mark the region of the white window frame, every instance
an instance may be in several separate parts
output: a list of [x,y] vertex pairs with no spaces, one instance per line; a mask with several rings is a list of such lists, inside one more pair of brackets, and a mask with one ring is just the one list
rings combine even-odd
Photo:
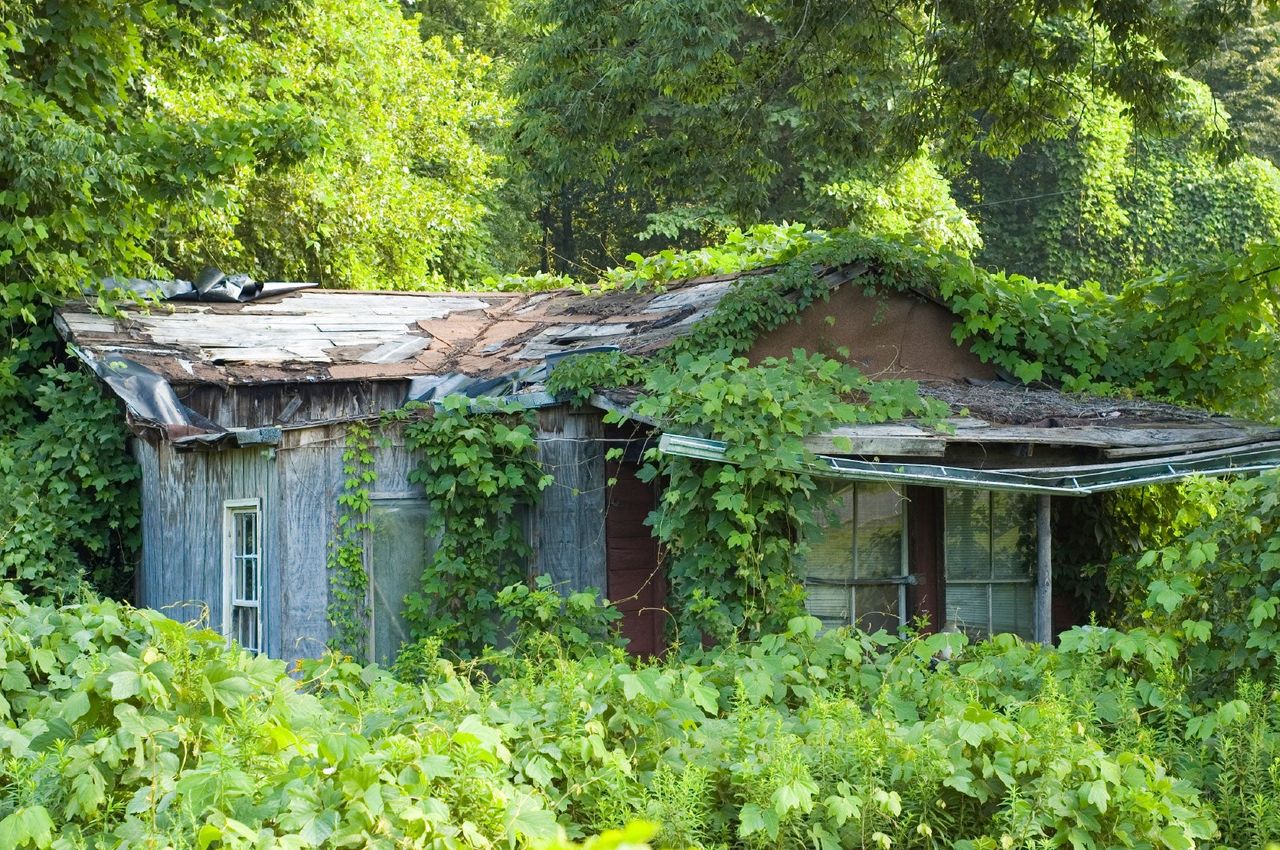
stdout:
[[[263,604],[263,580],[265,561],[262,543],[263,537],[263,521],[262,500],[258,498],[224,500],[223,505],[223,567],[222,572],[223,588],[222,632],[230,646],[233,640],[234,610],[238,608],[256,611],[256,625],[255,646],[242,648],[259,654],[265,651],[263,643],[265,616]],[[237,598],[234,592],[236,585],[235,518],[238,513],[251,513],[255,514],[253,547],[257,558],[256,581],[256,599]]]
[[[859,578],[860,569],[858,545],[858,514],[859,510],[858,487],[862,482],[852,482],[849,486],[853,489],[852,510],[852,534],[849,543],[852,548],[853,576],[847,583],[849,594],[849,621],[846,625],[855,626],[860,615],[857,606],[857,587],[880,587],[897,584],[899,630],[907,623],[907,587],[911,582],[909,571],[909,532],[908,517],[910,502],[905,493],[890,484],[890,488],[898,497],[902,505],[901,516],[901,549],[899,572],[894,577]],[[811,581],[806,577],[804,583],[805,587],[822,585],[831,586],[831,582],[824,580]]]
[[[952,586],[965,587],[981,587],[986,589],[987,615],[985,623],[979,624],[964,622],[955,622],[957,627],[981,630],[982,635],[989,639],[994,633],[994,591],[996,586],[1021,585],[1035,587],[1034,565],[1026,578],[994,577],[995,549],[994,508],[995,490],[981,490],[988,501],[987,543],[988,561],[986,578],[952,578],[950,574],[950,553],[945,544],[947,532],[947,513],[944,493],[943,518],[943,597],[946,622],[954,622],[950,609],[945,607],[947,603],[947,589]],[[1035,623],[1036,613],[1034,607],[1040,602],[1033,592],[1033,605],[1032,622]],[[1026,639],[1030,640],[1032,636],[1027,634]]]

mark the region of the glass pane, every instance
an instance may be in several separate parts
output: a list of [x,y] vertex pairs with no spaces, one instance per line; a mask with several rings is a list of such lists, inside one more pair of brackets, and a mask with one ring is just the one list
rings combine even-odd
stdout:
[[1034,595],[1033,586],[1029,584],[992,585],[992,633],[1013,633],[1031,641],[1034,636]]
[[853,577],[853,538],[854,492],[852,487],[845,487],[838,492],[829,503],[830,513],[825,512],[818,518],[822,527],[816,538],[811,540],[804,564],[806,577],[832,581],[845,582]]
[[809,585],[807,589],[806,606],[809,614],[821,620],[825,629],[851,625],[851,588],[830,585]]
[[257,558],[245,557],[237,557],[236,562],[236,598],[246,600],[246,602],[257,602],[259,595],[259,582],[257,582]]
[[863,585],[855,588],[855,609],[857,617],[856,625],[864,631],[873,632],[883,629],[894,634],[900,626],[899,607],[899,588],[895,585]]
[[1033,575],[1036,552],[1035,513],[1035,497],[1016,493],[994,492],[992,500],[993,551],[993,576],[1000,578],[1027,578]]
[[233,621],[232,626],[232,637],[244,649],[255,652],[261,651],[258,645],[258,609],[235,606],[232,610]]
[[887,484],[861,483],[857,486],[856,538],[858,578],[876,578],[895,577],[903,574],[904,520],[905,500],[900,491]]
[[947,490],[945,495],[944,530],[945,569],[948,578],[983,579],[990,577],[990,495],[987,491]]
[[945,589],[946,621],[967,634],[972,639],[980,639],[989,636],[988,585],[962,585],[948,584]]
[[428,546],[425,535],[428,506],[422,501],[399,499],[373,500],[369,514],[373,528],[369,552],[371,611],[370,635],[372,660],[384,664],[392,663],[401,646],[409,640],[404,617],[404,598],[419,589],[426,560],[435,548]]
[[257,555],[257,545],[256,524],[257,514],[256,510],[238,510],[233,514],[234,520],[234,530],[233,555]]

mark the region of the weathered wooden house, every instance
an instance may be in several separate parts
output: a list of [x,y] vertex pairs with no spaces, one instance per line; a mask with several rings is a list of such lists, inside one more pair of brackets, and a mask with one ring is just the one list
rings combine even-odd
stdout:
[[[712,312],[738,278],[723,276],[673,283],[660,292],[414,293],[327,291],[294,285],[204,287],[136,281],[123,284],[170,299],[107,319],[84,304],[70,304],[56,317],[62,335],[124,402],[142,475],[143,543],[136,601],[185,620],[201,617],[246,647],[289,659],[318,653],[329,636],[327,554],[334,536],[348,424],[449,393],[509,396],[538,411],[540,460],[556,480],[528,517],[533,571],[570,588],[593,586],[625,602],[623,628],[636,652],[651,653],[662,647],[664,586],[658,548],[643,520],[655,503],[655,490],[635,477],[642,448],[659,441],[663,451],[715,460],[725,446],[637,422],[632,429],[604,425],[602,410],[628,406],[625,393],[598,396],[576,409],[545,393],[542,382],[559,357],[607,346],[642,355],[667,346]],[[869,375],[910,379],[957,411],[954,433],[940,434],[907,422],[861,427],[812,437],[821,473],[839,490],[839,518],[812,547],[806,580],[810,610],[826,623],[894,627],[918,612],[979,634],[1008,631],[1046,641],[1053,633],[1047,499],[1179,478],[1280,466],[1280,430],[1160,404],[1086,398],[1009,383],[952,338],[954,315],[922,292],[868,297],[852,271],[827,271],[831,297],[757,340],[749,356],[785,355],[796,347],[846,357]],[[399,439],[374,449],[377,478],[370,513],[379,533],[367,539],[365,554],[371,589],[371,656],[387,661],[401,644],[403,597],[417,582],[426,553],[426,502],[408,477],[415,461]],[[621,461],[606,460],[609,447],[625,449]]]

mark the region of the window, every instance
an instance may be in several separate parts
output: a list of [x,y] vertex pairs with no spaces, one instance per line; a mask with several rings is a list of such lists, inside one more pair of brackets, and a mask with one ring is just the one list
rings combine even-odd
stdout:
[[224,503],[223,588],[223,634],[244,649],[253,652],[263,652],[262,579],[262,556],[261,505],[258,499],[228,501]]
[[424,535],[429,508],[420,496],[386,496],[375,494],[371,499],[369,518],[372,528],[367,541],[369,588],[369,659],[381,664],[392,664],[402,646],[409,642],[408,628],[404,617],[405,597],[421,588],[421,577],[428,558],[432,551]]
[[905,543],[907,499],[890,485],[864,482],[839,489],[835,496],[834,515],[825,522],[823,532],[813,543],[806,558],[807,610],[829,628],[852,625],[873,632],[882,628],[892,632],[901,626],[906,615],[907,549]]
[[1034,636],[1035,613],[1034,575],[1035,551],[1035,497],[1006,492],[948,490],[945,496],[944,529],[946,619],[976,639],[1010,631],[1030,640]]

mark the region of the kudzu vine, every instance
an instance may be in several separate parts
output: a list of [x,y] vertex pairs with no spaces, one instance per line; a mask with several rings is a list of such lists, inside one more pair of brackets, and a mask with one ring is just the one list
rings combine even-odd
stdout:
[[494,400],[482,411],[473,410],[473,400],[457,394],[447,397],[426,416],[421,407],[411,407],[395,415],[403,420],[406,446],[422,455],[409,480],[422,486],[430,507],[426,536],[437,543],[424,569],[420,590],[406,597],[406,616],[415,637],[436,639],[460,656],[474,655],[498,642],[500,625],[497,602],[498,590],[526,579],[531,550],[526,540],[521,514],[553,480],[538,464],[534,414],[516,403]]
[[330,646],[362,660],[366,657],[369,622],[367,603],[368,577],[365,561],[365,537],[375,530],[369,518],[370,500],[370,486],[375,480],[372,430],[367,422],[357,421],[348,425],[342,459],[344,477],[343,487],[338,497],[338,514],[335,539],[330,543],[328,566],[330,586],[328,620],[332,629]]

